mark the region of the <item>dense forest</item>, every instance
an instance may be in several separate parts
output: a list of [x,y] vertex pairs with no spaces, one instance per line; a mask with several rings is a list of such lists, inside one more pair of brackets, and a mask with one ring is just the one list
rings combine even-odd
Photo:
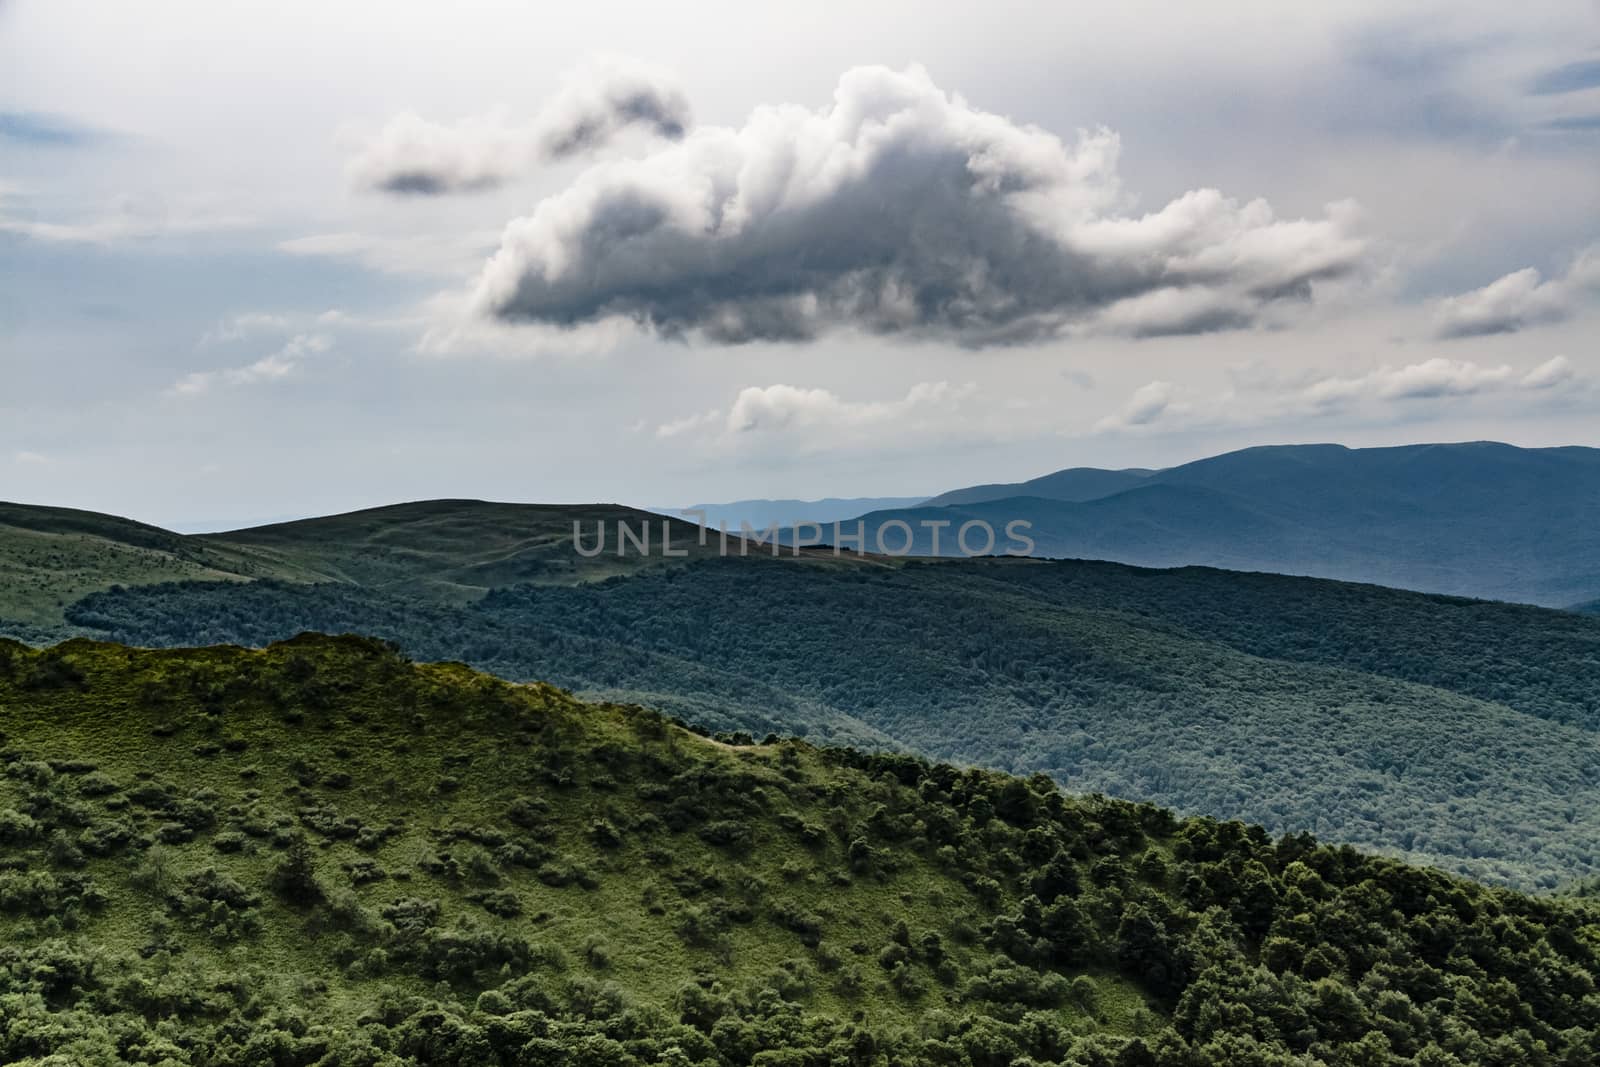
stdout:
[[1105,563],[998,560],[823,565],[755,559],[712,561],[581,586],[512,586],[462,606],[424,604],[345,585],[181,584],[96,594],[67,611],[81,630],[137,645],[263,644],[307,630],[363,632],[394,640],[420,660],[458,659],[511,679],[546,679],[593,696],[644,703],[709,728],[802,734],[816,740],[906,751],[1025,774],[1045,772],[1072,791],[1099,792],[1349,842],[1506,884],[1544,888],[1600,872],[1600,752],[1600,621],[1576,614],[1315,580],[1206,570],[1151,571]]
[[0,1061],[12,1063],[362,1065],[1020,1065],[1580,1065],[1600,1057],[1600,909],[1585,898],[1532,897],[1294,836],[1098,797],[1069,798],[1050,781],[768,737],[702,737],[640,706],[588,706],[547,685],[512,685],[451,665],[418,666],[373,639],[306,637],[265,649],[139,650],[80,641],[41,651],[0,643]]

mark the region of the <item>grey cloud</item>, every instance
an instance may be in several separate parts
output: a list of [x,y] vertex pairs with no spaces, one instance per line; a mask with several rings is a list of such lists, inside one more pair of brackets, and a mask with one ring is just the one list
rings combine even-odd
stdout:
[[530,123],[515,125],[498,116],[469,119],[448,127],[407,112],[394,117],[360,149],[350,164],[350,176],[357,187],[392,193],[428,196],[473,192],[493,188],[540,163],[563,159],[598,149],[627,129],[641,129],[667,139],[681,139],[691,120],[686,95],[666,73],[629,59],[596,59],[569,78],[561,91]]
[[1436,335],[1446,340],[1515,332],[1529,327],[1559,322],[1571,317],[1585,301],[1600,293],[1600,246],[1593,246],[1579,253],[1563,276],[1545,281],[1537,269],[1527,268],[1510,273],[1479,289],[1440,301],[1436,310]]
[[1100,420],[1095,427],[1096,432],[1118,431],[1148,426],[1171,416],[1187,417],[1193,409],[1187,404],[1174,403],[1175,391],[1171,382],[1157,380],[1149,383],[1136,390],[1121,410]]
[[562,94],[545,109],[540,119],[542,150],[547,159],[564,158],[601,147],[625,128],[641,128],[671,141],[683,137],[691,122],[691,111],[685,94],[672,78],[664,72],[629,61],[611,60],[598,63],[570,81]]
[[498,174],[472,174],[449,176],[442,170],[432,170],[420,169],[400,170],[386,176],[376,183],[376,187],[391,193],[429,195],[440,195],[452,192],[474,191],[491,187],[502,180]]
[[1335,205],[1320,219],[1279,220],[1264,201],[1240,203],[1210,189],[1195,190],[1150,214],[1128,215],[1116,172],[1119,140],[1107,130],[1083,133],[1070,145],[1052,133],[981,111],[940,90],[919,67],[901,73],[876,66],[845,73],[828,108],[818,111],[791,105],[758,108],[740,129],[704,126],[642,159],[601,163],[509,227],[475,289],[478,309],[499,320],[571,327],[620,318],[666,338],[697,336],[716,344],[809,340],[834,327],[949,341],[972,347],[1027,343],[1079,332],[1149,334],[1205,332],[1253,325],[1274,305],[1308,300],[1314,283],[1358,270],[1365,250],[1350,209]]

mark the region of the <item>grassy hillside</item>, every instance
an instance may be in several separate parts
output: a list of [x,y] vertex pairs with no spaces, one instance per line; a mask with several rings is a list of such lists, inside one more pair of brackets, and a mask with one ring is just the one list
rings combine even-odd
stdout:
[[957,1064],[1193,1065],[1218,1064],[1589,1064],[1600,1051],[1600,913],[1586,900],[1535,899],[1237,824],[1177,819],[1154,807],[1060,795],[1051,783],[788,741],[705,740],[637,707],[585,706],[547,685],[511,686],[452,665],[415,666],[370,640],[307,637],[260,652],[232,648],[154,652],[77,641],[45,652],[0,642],[0,1061],[11,1063],[613,1065]]
[[158,528],[115,517],[71,510],[0,503],[0,606],[0,618],[33,625],[59,624],[65,608],[88,593],[118,585],[138,585],[181,580],[232,580],[283,573]]
[[509,678],[546,678],[591,695],[637,701],[716,728],[811,735],[855,744],[903,746],[927,755],[1022,773],[1046,772],[1071,789],[1156,801],[1189,812],[1247,819],[1277,832],[1305,830],[1508,884],[1543,887],[1600,872],[1600,619],[1568,613],[1311,580],[1202,570],[1147,571],[1110,564],[1008,560],[895,564],[867,560],[832,568],[730,559],[584,586],[503,589],[461,609],[379,598],[350,587],[184,585],[96,596],[73,610],[75,622],[122,641],[157,645],[232,642],[256,646],[306,630],[365,632],[396,640],[421,659],[461,659]]
[[[716,546],[701,547],[699,529],[691,523],[670,521],[647,512],[611,505],[568,506],[495,503],[465,500],[438,500],[404,504],[207,536],[203,540],[297,567],[319,580],[350,583],[378,592],[402,590],[410,597],[451,602],[474,600],[490,588],[532,582],[568,582],[601,578],[668,561],[660,545],[663,523],[671,532],[671,548],[691,558],[708,554]],[[615,551],[617,521],[640,533],[649,523],[652,556],[642,559],[635,550],[620,558]],[[581,523],[585,545],[595,545],[597,522],[605,525],[607,551],[590,559],[579,555],[573,548],[573,522]]]
[[[472,600],[493,587],[530,582],[572,582],[596,579],[678,561],[662,553],[662,517],[614,505],[551,506],[445,500],[412,503],[218,534],[184,535],[113,516],[0,502],[0,623],[20,624],[40,633],[61,625],[65,608],[86,595],[111,588],[186,580],[251,580],[266,578],[305,583],[346,582],[374,591],[402,590],[407,597],[451,603]],[[692,559],[712,550],[699,544],[699,529],[683,522],[669,522],[672,549]],[[615,551],[617,521],[638,533],[648,524],[653,539],[648,557],[631,548],[620,558]],[[598,522],[607,530],[607,552],[589,559],[573,551],[573,522],[581,522],[586,544],[594,545]]]
[[[1309,575],[1427,591],[1561,607],[1600,596],[1600,489],[1600,448],[1525,449],[1489,442],[1469,443],[1357,449],[1334,445],[1277,446],[1246,449],[1151,473],[1073,469],[1012,486],[980,486],[943,495],[920,507],[867,515],[869,530],[898,519],[919,530],[922,521],[948,519],[954,526],[942,538],[942,552],[954,554],[954,528],[976,518],[1000,529],[1013,519],[1031,520],[1038,556],[1104,559],[1155,567],[1197,565]],[[915,554],[932,554],[931,533],[924,532],[914,547]]]

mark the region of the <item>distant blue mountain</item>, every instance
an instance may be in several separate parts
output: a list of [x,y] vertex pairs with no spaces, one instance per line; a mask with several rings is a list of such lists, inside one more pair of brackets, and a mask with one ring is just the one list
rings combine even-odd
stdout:
[[[1317,576],[1465,596],[1566,607],[1600,598],[1600,449],[1577,447],[1528,449],[1488,442],[1357,449],[1336,445],[1270,446],[1242,450],[1158,471],[1105,471],[1078,467],[1027,482],[970,487],[943,494],[917,507],[880,510],[866,515],[869,552],[883,523],[900,520],[915,530],[914,554],[933,554],[932,532],[921,523],[944,521],[938,555],[958,554],[953,533],[964,522],[981,519],[1001,533],[998,551],[1005,551],[1004,525],[1016,519],[1031,523],[1036,555],[1060,558],[1096,558],[1154,567],[1194,565]],[[889,529],[885,544],[898,549],[904,534]]]
[[688,509],[670,508],[652,508],[659,513],[675,517],[688,510],[705,512],[705,525],[715,527],[725,521],[729,530],[740,530],[742,522],[762,531],[774,524],[783,527],[807,522],[828,523],[853,518],[868,512],[917,506],[928,498],[920,496],[897,497],[828,498],[816,500],[782,499],[751,499],[719,504],[697,504]]
[[956,506],[1017,497],[1035,497],[1044,499],[1077,502],[1093,500],[1136,487],[1158,472],[1147,469],[1132,469],[1112,470],[1079,467],[1066,469],[1024,482],[986,484],[951,491],[925,501],[926,506]]

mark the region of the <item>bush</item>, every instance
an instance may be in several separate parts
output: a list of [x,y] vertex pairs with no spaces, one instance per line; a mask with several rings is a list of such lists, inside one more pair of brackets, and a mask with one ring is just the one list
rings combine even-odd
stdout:
[[31,843],[37,841],[42,833],[39,823],[30,816],[10,808],[0,809],[0,843],[13,846]]
[[296,906],[307,906],[321,901],[324,897],[324,890],[317,878],[314,857],[308,839],[302,834],[295,834],[290,841],[285,854],[275,866],[269,877],[269,886],[284,900]]

